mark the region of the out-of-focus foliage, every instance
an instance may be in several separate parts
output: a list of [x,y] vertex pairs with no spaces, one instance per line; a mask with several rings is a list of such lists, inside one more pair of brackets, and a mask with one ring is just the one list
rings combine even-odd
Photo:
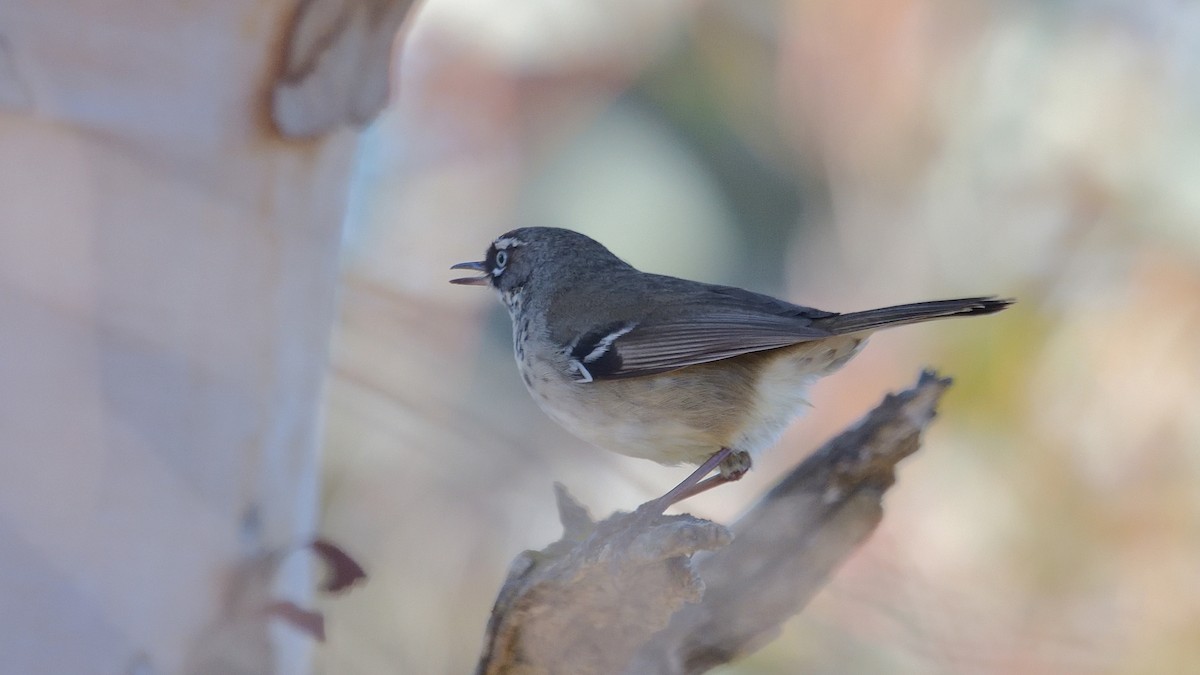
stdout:
[[928,363],[957,378],[924,450],[904,465],[882,528],[777,642],[727,672],[1182,673],[1200,662],[1200,189],[1200,10],[1184,3],[970,2],[934,0],[749,3],[492,3],[428,0],[401,55],[393,107],[366,137],[350,222],[346,282],[328,417],[325,533],[356,554],[372,572],[369,586],[329,607],[329,642],[320,655],[326,673],[465,672],[475,658],[491,600],[513,555],[556,537],[551,482],[563,481],[599,514],[635,505],[674,484],[686,471],[608,455],[568,437],[537,411],[522,389],[510,353],[507,318],[486,291],[446,285],[449,264],[478,257],[493,236],[520,224],[556,224],[586,231],[641,268],[770,291],[824,309],[846,310],[935,297],[987,293],[1018,296],[1021,304],[998,316],[903,329],[878,336],[860,357],[814,390],[814,407],[745,480],[685,504],[696,514],[729,520],[778,474]]

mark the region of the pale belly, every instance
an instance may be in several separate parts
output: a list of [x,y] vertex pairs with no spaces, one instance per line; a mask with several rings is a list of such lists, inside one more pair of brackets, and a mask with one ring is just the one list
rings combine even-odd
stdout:
[[724,446],[750,453],[752,457],[776,443],[788,424],[807,406],[806,394],[813,381],[839,367],[861,347],[860,340],[848,340],[843,344],[814,346],[811,350],[800,346],[748,355],[716,363],[689,367],[659,375],[583,383],[577,382],[549,363],[520,363],[522,373],[533,398],[550,417],[579,438],[607,450],[670,465],[682,463],[699,464]]

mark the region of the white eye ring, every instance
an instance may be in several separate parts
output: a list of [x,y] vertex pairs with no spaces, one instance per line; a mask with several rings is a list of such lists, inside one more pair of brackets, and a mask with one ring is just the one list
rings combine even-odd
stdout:
[[498,269],[503,269],[506,265],[508,261],[508,253],[504,250],[500,250],[496,252],[495,260],[495,264]]

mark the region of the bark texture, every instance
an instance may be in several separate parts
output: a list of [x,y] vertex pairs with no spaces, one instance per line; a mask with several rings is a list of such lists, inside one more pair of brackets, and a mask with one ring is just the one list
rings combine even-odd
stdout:
[[618,513],[596,524],[560,485],[557,490],[564,537],[541,551],[523,553],[513,564],[492,612],[478,675],[555,673],[665,675],[701,673],[752,652],[776,637],[783,622],[800,611],[836,569],[869,536],[883,516],[882,497],[895,480],[895,464],[918,450],[921,434],[935,415],[935,407],[951,381],[926,371],[911,389],[889,396],[857,424],[838,435],[790,472],[730,528],[687,515],[647,516],[639,512]]

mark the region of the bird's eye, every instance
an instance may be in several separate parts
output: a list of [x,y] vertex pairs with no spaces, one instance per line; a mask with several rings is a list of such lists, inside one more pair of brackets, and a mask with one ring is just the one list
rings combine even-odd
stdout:
[[503,269],[506,265],[508,261],[508,255],[507,251],[503,250],[499,250],[496,254],[495,259],[495,264],[497,269]]

